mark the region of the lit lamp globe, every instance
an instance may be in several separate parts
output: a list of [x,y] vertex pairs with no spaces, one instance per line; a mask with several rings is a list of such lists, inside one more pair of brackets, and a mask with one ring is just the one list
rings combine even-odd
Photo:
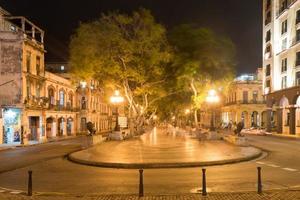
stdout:
[[120,128],[118,118],[119,116],[118,105],[124,102],[124,97],[121,96],[119,91],[117,89],[114,93],[114,95],[110,97],[110,102],[114,105],[116,105],[116,124],[115,131],[120,131]]
[[209,103],[218,103],[220,100],[219,96],[218,96],[216,91],[214,89],[210,89],[212,90],[209,90],[208,95],[206,98],[206,102]]
[[[209,90],[208,95],[206,98],[206,102],[213,105],[218,103],[220,100],[219,96],[218,96],[216,91],[214,89],[210,89],[212,90]],[[212,108],[211,120],[210,131],[215,131],[215,112]]]
[[120,96],[120,93],[117,89],[114,93],[114,95],[110,97],[110,102],[113,104],[119,104],[123,102],[124,102],[124,97]]

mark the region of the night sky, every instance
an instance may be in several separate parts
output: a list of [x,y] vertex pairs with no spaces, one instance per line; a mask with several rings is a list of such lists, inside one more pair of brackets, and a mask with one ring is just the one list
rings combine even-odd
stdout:
[[204,27],[208,27],[220,34],[230,37],[236,45],[237,49],[237,57],[238,61],[237,70],[238,73],[254,72],[257,67],[261,66],[262,27],[261,0],[169,0],[72,0],[0,0],[0,6],[7,10],[14,15],[25,16],[46,31],[46,43],[45,47],[47,51],[46,57],[46,61],[66,61],[68,58],[68,44],[70,36],[74,31],[78,25],[80,21],[84,22],[98,18],[102,12],[117,10],[124,12],[130,12],[140,7],[143,7],[151,10],[157,21],[165,25],[169,29],[176,25],[183,23],[194,23]]

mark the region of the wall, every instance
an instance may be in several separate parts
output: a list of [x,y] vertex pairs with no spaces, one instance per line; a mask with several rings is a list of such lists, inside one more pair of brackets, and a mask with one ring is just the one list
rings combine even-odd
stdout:
[[20,104],[21,102],[21,56],[22,48],[21,35],[16,33],[8,32],[1,32],[0,37],[0,84],[7,83],[5,82],[12,81],[11,83],[0,86],[0,105],[13,105]]

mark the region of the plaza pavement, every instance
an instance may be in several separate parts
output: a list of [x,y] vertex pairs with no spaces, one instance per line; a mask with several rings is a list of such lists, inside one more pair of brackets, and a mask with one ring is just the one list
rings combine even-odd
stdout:
[[113,141],[105,142],[85,150],[73,153],[69,155],[69,159],[78,163],[102,167],[135,169],[144,168],[168,168],[209,166],[233,163],[251,160],[259,157],[263,154],[260,149],[252,147],[239,147],[220,140],[210,141],[199,141],[199,139],[191,138],[190,134],[181,134],[173,132],[167,132],[166,129],[158,129],[154,128],[149,134],[145,134],[137,138],[124,141]]
[[279,190],[277,191],[267,191],[261,194],[258,194],[254,192],[234,193],[211,193],[204,197],[199,194],[192,194],[170,195],[160,195],[140,197],[140,198],[136,195],[78,195],[76,196],[60,194],[35,194],[34,196],[30,197],[20,194],[0,193],[0,200],[300,200],[300,190]]

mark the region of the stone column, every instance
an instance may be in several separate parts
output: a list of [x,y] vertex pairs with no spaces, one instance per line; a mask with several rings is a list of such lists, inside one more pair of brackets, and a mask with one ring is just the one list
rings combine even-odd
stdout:
[[290,114],[289,127],[290,133],[291,135],[295,135],[296,133],[296,108],[294,107],[290,107],[289,110],[290,110]]
[[267,108],[266,113],[267,117],[266,115],[267,120],[266,125],[266,130],[267,132],[271,132],[272,128],[271,119],[272,112],[272,108]]
[[277,108],[277,133],[282,133],[282,126],[283,124],[282,125],[283,117],[282,119],[283,109],[281,108]]

